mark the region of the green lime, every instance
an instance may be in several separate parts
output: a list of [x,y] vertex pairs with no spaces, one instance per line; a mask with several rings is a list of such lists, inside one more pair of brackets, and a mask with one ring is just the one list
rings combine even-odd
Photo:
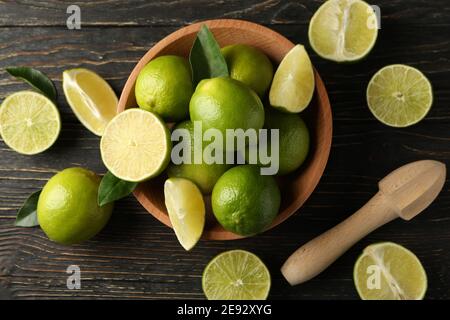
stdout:
[[170,133],[166,125],[158,116],[151,112],[136,108],[132,108],[122,112],[112,119],[106,127],[100,143],[101,156],[104,164],[113,175],[125,181],[137,182],[141,182],[159,175],[166,168],[170,160],[171,146],[171,138]]
[[245,130],[249,129],[253,129],[257,130],[263,128],[264,118],[264,108],[262,103],[258,96],[255,92],[239,81],[229,78],[215,78],[211,79],[203,80],[198,84],[190,102],[190,116],[192,121],[201,121],[203,131],[210,129],[216,129],[220,131],[223,137],[226,137],[226,129],[241,129]]
[[94,172],[81,168],[68,168],[54,175],[45,185],[39,197],[37,208],[37,215],[40,226],[47,236],[53,241],[63,244],[68,245],[80,243],[93,237],[105,226],[111,215],[113,207],[112,203],[99,207],[97,201],[99,184],[101,179]]
[[273,67],[271,62],[267,56],[260,50],[251,46],[243,44],[225,46],[222,50],[222,54],[226,60],[231,78],[241,81],[255,91],[260,97],[264,96],[271,83],[273,76]]
[[169,217],[178,240],[185,250],[191,250],[199,240],[203,232],[205,221],[205,204],[201,192],[195,184],[189,180],[181,178],[169,178],[164,185],[164,190],[165,204],[168,211]]
[[297,45],[287,53],[280,64],[277,69],[270,89],[269,98],[271,106],[285,112],[294,113],[298,113],[304,110],[310,103],[314,94],[315,86],[314,70],[308,54],[302,45]]
[[4,141],[10,148],[19,153],[29,155],[33,155],[45,151],[54,144],[60,132],[61,124],[59,112],[54,103],[49,99],[43,95],[32,91],[21,91],[8,96],[3,102],[0,108],[0,134]]
[[161,116],[164,120],[171,121],[185,120],[188,116],[190,99],[194,90],[193,87],[191,71],[189,63],[185,58],[171,55],[159,57],[151,61],[142,69],[137,78],[135,89],[136,101],[140,108],[153,112]]
[[354,280],[356,288],[362,300],[421,300],[425,295],[427,288],[427,277],[425,271],[418,258],[409,250],[397,244],[389,242],[383,242],[366,247],[354,266]]
[[271,223],[278,213],[281,198],[278,186],[273,176],[261,175],[259,167],[251,165],[242,165],[230,169],[221,176],[214,187],[211,200],[214,214],[218,221],[225,229],[240,235],[247,236],[253,235],[264,231]]
[[270,273],[267,268],[261,260],[255,254],[242,250],[232,250],[221,253],[210,261],[203,272],[202,281],[202,285],[205,295],[208,300],[266,300],[270,291],[271,281]]
[[[213,162],[212,159],[208,159],[208,154],[203,154],[204,148],[202,150],[203,158],[201,164],[194,164],[194,124],[190,121],[186,121],[177,125],[173,130],[182,129],[186,129],[190,133],[191,159],[191,163],[184,163],[176,165],[172,163],[169,166],[167,172],[170,177],[176,177],[189,179],[197,185],[204,194],[210,194],[215,184],[222,174],[230,168],[231,165],[215,163],[209,164],[206,162]],[[203,148],[207,145],[203,144]],[[184,143],[183,141],[178,143]],[[225,156],[224,161],[225,163]]]
[[316,12],[310,21],[309,30],[309,39],[311,46],[320,57],[337,62],[347,62],[360,60],[368,54],[374,46],[378,35],[378,22],[377,17],[372,7],[364,1],[358,0],[328,0]]
[[375,117],[384,124],[395,127],[406,127],[417,123],[425,117],[431,108],[433,101],[433,93],[431,84],[424,74],[418,70],[409,66],[403,65],[391,65],[383,68],[376,73],[370,81],[367,90],[367,101],[369,108]]
[[270,130],[275,129],[279,129],[279,170],[278,174],[283,175],[293,172],[301,166],[305,160],[308,154],[310,145],[310,138],[308,129],[305,123],[298,114],[288,114],[275,111],[271,111],[266,113],[266,118],[264,127]]

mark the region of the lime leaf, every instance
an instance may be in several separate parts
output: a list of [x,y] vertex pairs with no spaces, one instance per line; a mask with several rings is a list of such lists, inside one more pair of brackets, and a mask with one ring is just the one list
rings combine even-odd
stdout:
[[33,192],[27,199],[19,210],[14,224],[15,226],[26,227],[34,227],[39,225],[37,217],[37,205],[39,197],[41,191]]
[[127,196],[132,193],[138,183],[134,182],[130,182],[122,180],[116,177],[110,172],[108,171],[104,176],[101,181],[99,188],[98,197],[98,203],[100,207],[111,202],[118,200]]
[[16,78],[26,82],[53,101],[56,102],[57,93],[55,87],[53,83],[45,74],[38,70],[32,68],[26,67],[9,67],[5,69],[8,73]]
[[56,90],[55,86],[51,80],[44,74],[40,71],[32,68],[26,67],[10,67],[5,69],[9,74],[18,79],[26,82],[34,88],[46,96],[46,97],[55,102],[56,100]]
[[229,76],[228,68],[226,61],[221,52],[220,47],[213,35],[206,25],[203,25],[198,33],[190,52],[189,60],[191,65],[194,85],[198,84],[201,80],[218,77],[224,77]]

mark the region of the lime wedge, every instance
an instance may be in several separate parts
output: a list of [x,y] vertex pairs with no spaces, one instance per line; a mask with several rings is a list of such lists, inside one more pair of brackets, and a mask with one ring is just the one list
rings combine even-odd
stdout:
[[406,127],[417,123],[423,119],[427,114],[432,106],[433,98],[432,87],[428,79],[417,69],[404,65],[392,65],[383,68],[375,74],[369,83],[367,90],[367,101],[369,108],[375,117],[384,124],[395,127]]
[[280,64],[274,76],[269,95],[270,103],[273,107],[292,113],[297,113],[303,111],[309,104],[313,96],[315,85],[313,68],[309,57],[305,49],[302,45],[296,45],[284,58]]
[[397,244],[389,242],[385,242],[371,245],[365,248],[362,254],[358,259],[354,268],[354,280],[356,288],[362,300],[420,300],[424,297],[427,287],[427,279],[425,271],[417,257],[412,252]]
[[169,215],[170,220],[178,240],[185,250],[190,250],[196,245],[202,234],[205,222],[205,206],[202,194],[198,187],[192,181],[182,178],[171,178],[165,181],[164,188],[165,202]]
[[5,143],[12,149],[21,154],[32,155],[42,152],[49,148],[56,140],[59,134],[61,127],[60,116],[57,108],[53,102],[42,94],[31,91],[20,91],[9,96],[4,100],[0,108],[0,133]]
[[102,159],[105,165],[113,175],[123,180],[133,182],[142,182],[157,175],[163,171],[169,163],[171,147],[170,133],[164,122],[159,117],[152,113],[141,109],[133,108],[120,113],[107,125],[100,143],[100,147]]
[[377,17],[373,9],[366,2],[359,0],[329,0],[324,3],[316,12],[311,19],[309,27],[309,40],[312,47],[317,54],[323,58],[338,62],[347,62],[360,60],[368,54],[375,44],[378,32],[378,22]]
[[255,255],[249,252],[242,250],[232,250],[220,254],[213,259],[206,267],[203,274],[202,281],[203,290],[208,300],[265,300],[268,296],[271,284],[271,279],[269,271],[262,261]]
[[89,130],[96,135],[101,136],[110,120],[117,114],[117,108],[118,100],[116,94],[105,80],[97,74],[89,70],[81,68],[67,70],[63,72],[63,88],[65,96],[71,108],[81,123]]

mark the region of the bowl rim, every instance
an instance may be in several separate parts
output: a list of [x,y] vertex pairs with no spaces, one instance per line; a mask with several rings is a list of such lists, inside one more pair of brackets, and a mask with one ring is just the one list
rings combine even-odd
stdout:
[[[231,27],[245,31],[251,29],[255,32],[263,33],[267,37],[273,38],[282,43],[282,45],[294,48],[295,44],[279,33],[269,28],[259,24],[243,20],[233,19],[212,19],[198,22],[182,27],[171,33],[159,41],[145,53],[135,66],[129,76],[121,93],[117,109],[118,113],[123,111],[127,108],[134,105],[127,105],[130,99],[130,95],[134,93],[134,87],[139,71],[151,60],[159,55],[160,51],[175,41],[177,41],[184,37],[198,32],[201,26],[205,24],[213,31],[214,28],[229,28]],[[316,89],[315,98],[320,95],[321,103],[325,106],[324,110],[326,114],[319,114],[320,117],[329,119],[327,129],[323,136],[328,137],[327,141],[323,141],[324,148],[319,169],[319,177],[309,184],[307,189],[303,193],[305,194],[304,199],[298,200],[298,197],[285,208],[283,212],[290,211],[282,216],[280,211],[274,221],[263,232],[270,230],[283,222],[296,213],[304,204],[309,198],[317,186],[325,170],[329,157],[331,148],[333,127],[332,118],[332,112],[326,88],[320,76],[314,67]],[[145,194],[145,189],[142,184],[139,184],[133,193],[135,197],[146,210],[157,219],[168,227],[172,228],[168,214],[163,212],[150,201]],[[241,236],[221,228],[217,230],[205,230],[201,239],[212,240],[232,240],[246,238],[246,236]]]

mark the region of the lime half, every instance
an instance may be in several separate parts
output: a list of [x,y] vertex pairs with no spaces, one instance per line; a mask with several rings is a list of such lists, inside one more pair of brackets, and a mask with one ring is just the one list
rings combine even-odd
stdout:
[[309,104],[313,96],[315,86],[314,73],[310,59],[305,49],[302,45],[296,45],[283,59],[278,68],[274,76],[269,95],[270,103],[275,108],[292,113],[297,113],[303,111]]
[[309,30],[309,40],[312,47],[317,54],[326,59],[338,62],[347,62],[359,60],[367,55],[371,50],[375,44],[378,32],[378,22],[377,17],[372,7],[365,2],[360,0],[328,0],[316,12],[310,21]]
[[102,159],[105,165],[113,175],[125,181],[138,182],[144,181],[157,175],[163,171],[169,163],[171,147],[170,133],[164,122],[157,116],[151,112],[136,108],[132,108],[120,113],[107,125],[100,143],[100,147]]
[[417,123],[425,117],[431,108],[433,101],[433,95],[431,83],[419,70],[405,65],[390,65],[377,72],[370,81],[367,90],[367,101],[369,108],[375,117],[384,124],[395,127],[406,127]]
[[50,99],[39,93],[31,91],[20,91],[9,96],[5,99],[0,108],[0,133],[5,143],[12,149],[21,154],[32,155],[42,152],[49,148],[56,140],[59,134],[61,127],[60,116],[56,106]]
[[409,250],[397,244],[389,242],[385,242],[371,245],[365,248],[362,254],[358,259],[354,268],[354,280],[356,288],[362,300],[420,300],[424,297],[427,287],[427,277],[424,269],[417,257]]
[[181,178],[171,178],[165,181],[164,188],[165,202],[169,215],[170,220],[176,235],[180,243],[184,249],[189,250],[193,248],[200,238],[202,234],[205,222],[205,206],[202,194],[198,187],[194,183],[189,180]]
[[249,252],[241,250],[231,250],[218,255],[207,265],[203,273],[202,282],[203,290],[208,300],[265,300],[268,296],[271,284],[271,279],[269,271],[262,261],[255,255]]
[[101,136],[110,120],[117,114],[117,108],[118,100],[116,94],[104,79],[94,72],[84,68],[70,69],[63,72],[63,88],[65,96],[71,108],[81,123],[89,130],[96,135]]

